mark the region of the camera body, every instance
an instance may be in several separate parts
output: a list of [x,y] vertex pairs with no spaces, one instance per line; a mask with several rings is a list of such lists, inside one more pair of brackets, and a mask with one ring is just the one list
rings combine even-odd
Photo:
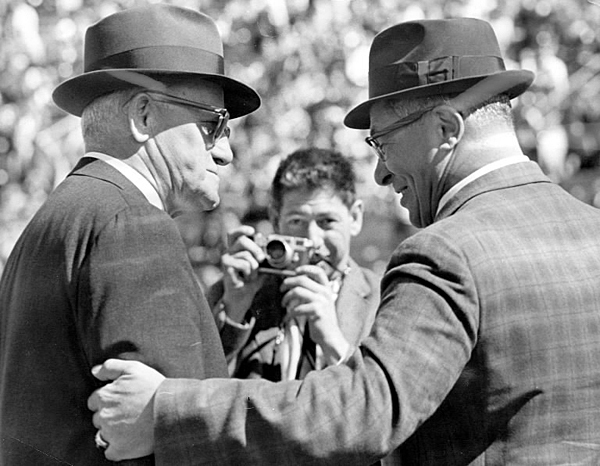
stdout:
[[317,252],[313,242],[307,238],[275,234],[271,234],[265,237],[261,235],[257,235],[254,240],[264,251],[266,257],[265,261],[260,265],[259,271],[263,273],[269,273],[277,275],[295,275],[294,271],[298,266],[314,263],[317,258]]

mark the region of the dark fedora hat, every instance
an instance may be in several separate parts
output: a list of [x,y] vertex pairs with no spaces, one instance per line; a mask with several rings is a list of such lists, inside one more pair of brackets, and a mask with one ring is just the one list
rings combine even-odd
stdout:
[[224,75],[223,45],[216,24],[210,17],[191,9],[162,4],[152,4],[147,6],[132,8],[108,16],[88,28],[85,35],[84,72],[80,75],[69,79],[57,86],[53,93],[53,99],[57,106],[69,113],[80,116],[87,105],[100,95],[130,87],[131,83],[120,78],[130,72],[149,76],[159,80],[161,76],[178,76],[195,77],[214,82],[222,86],[224,93],[224,104],[232,118],[243,116],[257,109],[260,105],[260,97],[251,87]]
[[431,95],[461,93],[482,80],[486,80],[486,90],[492,91],[491,95],[506,94],[511,98],[517,97],[531,85],[535,74],[525,70],[506,70],[497,39],[490,24],[482,20],[469,18],[442,20],[420,20],[401,23],[384,30],[374,38],[369,54],[369,99],[352,109],[346,116],[344,122],[349,128],[366,129],[370,126],[369,108],[376,102],[393,97],[411,98]]

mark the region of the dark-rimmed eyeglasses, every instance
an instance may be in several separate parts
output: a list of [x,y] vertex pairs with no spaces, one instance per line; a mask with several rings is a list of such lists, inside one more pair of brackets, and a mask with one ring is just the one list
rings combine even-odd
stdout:
[[170,104],[187,106],[211,113],[217,116],[217,120],[203,120],[196,122],[203,133],[205,142],[206,150],[210,150],[214,148],[216,144],[221,138],[230,136],[230,129],[228,126],[230,116],[228,112],[225,108],[220,108],[211,106],[159,91],[153,90],[144,90],[139,93],[146,93],[154,100],[165,103]]
[[430,108],[426,108],[410,114],[400,119],[394,123],[371,135],[365,138],[365,142],[371,147],[373,148],[377,156],[381,162],[385,163],[387,159],[382,143],[378,139],[387,134],[416,122],[435,107]]

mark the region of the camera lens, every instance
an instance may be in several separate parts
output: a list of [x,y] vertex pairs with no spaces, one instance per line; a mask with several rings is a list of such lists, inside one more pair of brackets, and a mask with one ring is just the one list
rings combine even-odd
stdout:
[[265,248],[267,259],[270,265],[274,267],[280,268],[284,268],[291,260],[291,253],[289,250],[289,246],[283,241],[277,239],[273,239],[268,242]]

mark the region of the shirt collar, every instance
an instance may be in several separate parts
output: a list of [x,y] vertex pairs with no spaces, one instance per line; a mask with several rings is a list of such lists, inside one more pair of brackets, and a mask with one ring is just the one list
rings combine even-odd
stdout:
[[442,208],[462,189],[470,183],[489,173],[504,167],[518,163],[529,161],[528,157],[524,155],[519,155],[501,159],[483,166],[466,177],[453,186],[443,195],[438,204],[435,217],[437,217]]
[[149,203],[162,210],[165,210],[164,205],[155,186],[139,172],[121,160],[103,153],[95,152],[89,152],[84,155],[87,157],[92,157],[103,161],[114,167],[116,169],[139,189],[146,198]]

